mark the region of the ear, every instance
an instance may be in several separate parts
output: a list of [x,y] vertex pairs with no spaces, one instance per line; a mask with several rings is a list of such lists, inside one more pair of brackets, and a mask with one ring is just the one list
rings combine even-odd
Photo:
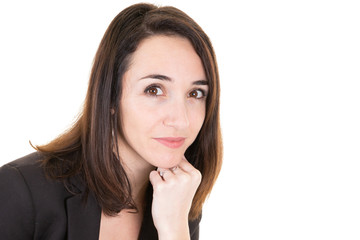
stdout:
[[112,116],[113,114],[114,116],[115,111],[112,107],[110,110]]

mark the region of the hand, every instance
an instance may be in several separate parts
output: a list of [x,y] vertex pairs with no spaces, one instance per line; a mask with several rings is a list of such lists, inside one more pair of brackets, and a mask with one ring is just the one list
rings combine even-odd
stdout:
[[195,168],[184,158],[177,167],[170,169],[159,169],[150,173],[150,180],[154,189],[153,194],[152,213],[154,224],[157,229],[160,240],[164,236],[168,239],[172,238],[173,235],[175,240],[176,239],[188,239],[189,237],[188,216],[191,206],[193,198],[201,181],[201,173]]

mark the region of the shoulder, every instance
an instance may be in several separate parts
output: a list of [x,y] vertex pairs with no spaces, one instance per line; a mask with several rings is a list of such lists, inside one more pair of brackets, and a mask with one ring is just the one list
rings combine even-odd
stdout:
[[[28,168],[29,163],[25,162],[33,162],[34,156],[33,155],[27,159],[23,158],[5,165],[0,168],[0,210],[1,214],[0,225],[0,235],[6,239],[28,239],[33,235],[35,218],[34,207],[32,195],[22,172],[20,169],[24,168]],[[21,231],[17,230],[21,229]]]
[[[6,164],[0,168],[0,189],[4,192],[11,193],[15,193],[20,190],[22,190],[18,193],[25,194],[25,193],[29,194],[29,182],[32,178],[31,175],[38,179],[42,175],[39,160],[41,159],[37,153],[33,153],[29,155],[14,161]],[[3,197],[5,194],[0,195]]]
[[51,180],[47,178],[41,164],[42,155],[36,152],[4,165],[0,169],[0,210],[1,214],[0,225],[0,235],[6,239],[32,239],[36,232],[45,232],[48,227],[43,223],[55,217],[59,220],[59,224],[62,225],[61,220],[67,217],[64,208],[64,200],[72,195],[67,191],[62,182]]
[[[21,179],[22,183],[22,187],[26,187],[30,192],[32,197],[34,201],[40,200],[41,195],[45,194],[51,194],[51,196],[57,195],[56,192],[65,193],[63,190],[65,190],[62,182],[53,180],[47,178],[42,164],[43,154],[35,152],[11,162],[5,165],[0,168],[0,175],[4,183],[2,183],[2,188],[9,188],[12,186],[16,188],[21,186],[17,180]],[[13,181],[17,182],[16,184],[11,182]]]
[[9,191],[13,193],[15,189],[28,192],[35,206],[41,203],[41,208],[45,207],[49,204],[54,204],[58,202],[63,203],[63,199],[73,195],[64,186],[64,182],[48,178],[42,165],[43,155],[37,152],[35,152],[11,162],[5,165],[0,168],[1,189]]
[[41,166],[40,168],[42,157],[40,153],[35,152],[30,154],[16,160],[8,163],[1,167],[0,169],[0,173],[2,176],[11,177],[17,176],[18,174],[22,175],[24,173],[39,173],[41,170]]

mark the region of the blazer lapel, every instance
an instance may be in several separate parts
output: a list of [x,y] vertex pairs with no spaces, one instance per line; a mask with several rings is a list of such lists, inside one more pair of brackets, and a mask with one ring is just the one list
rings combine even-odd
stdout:
[[67,218],[67,240],[78,240],[82,239],[91,240],[98,240],[99,236],[100,223],[101,215],[101,209],[98,204],[93,195],[89,193],[86,202],[83,198],[85,190],[84,186],[79,179],[73,177],[72,181],[72,186],[76,187],[80,192],[66,199]]
[[149,184],[146,195],[146,206],[145,208],[144,217],[140,231],[138,239],[141,240],[153,240],[158,239],[158,234],[154,224],[151,211],[153,190],[151,185]]
[[[101,209],[96,201],[94,196],[90,193],[88,195],[87,201],[84,203],[83,196],[85,189],[82,183],[77,179],[72,179],[73,184],[79,192],[70,197],[66,201],[66,205],[68,222],[67,229],[67,240],[80,240],[84,239],[89,240],[98,240],[99,236],[100,225],[101,215]],[[149,186],[147,191],[146,198],[146,205],[145,209],[144,216],[138,239],[141,240],[158,239],[157,231],[154,225],[151,212],[152,198],[152,188],[153,187]]]

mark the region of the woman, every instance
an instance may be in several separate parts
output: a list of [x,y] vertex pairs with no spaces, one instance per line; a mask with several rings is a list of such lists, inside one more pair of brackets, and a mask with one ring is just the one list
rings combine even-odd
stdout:
[[48,144],[35,147],[36,152],[3,166],[0,170],[0,237],[4,239],[198,239],[202,205],[210,192],[220,171],[222,155],[221,134],[219,124],[219,80],[215,55],[208,37],[192,19],[178,9],[171,7],[158,7],[148,4],[136,4],[120,12],[107,29],[95,57],[83,111],[73,127]]

